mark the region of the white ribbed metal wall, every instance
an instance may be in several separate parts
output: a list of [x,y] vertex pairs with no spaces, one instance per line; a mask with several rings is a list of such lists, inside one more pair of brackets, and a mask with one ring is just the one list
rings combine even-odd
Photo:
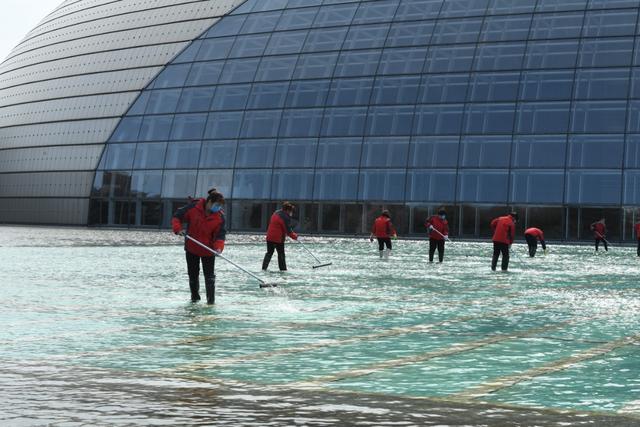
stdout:
[[244,0],[66,0],[33,29],[0,66],[0,222],[21,223],[86,224],[93,175],[106,141],[123,115],[153,77],[194,39]]

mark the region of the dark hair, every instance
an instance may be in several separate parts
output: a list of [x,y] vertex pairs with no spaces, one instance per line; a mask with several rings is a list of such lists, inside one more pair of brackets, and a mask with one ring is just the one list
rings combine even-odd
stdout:
[[294,205],[291,203],[287,201],[286,201],[282,203],[282,210],[287,211],[293,211],[294,209]]
[[446,212],[444,208],[440,208],[438,211],[438,215],[446,215]]
[[515,221],[518,221],[519,217],[519,216],[517,212],[514,211],[509,214]]
[[390,214],[388,210],[387,209],[383,209],[385,210],[382,210],[381,215],[385,216],[389,218],[390,216]]
[[208,192],[207,202],[211,202],[216,203],[225,204],[225,200],[223,195],[221,194],[223,193],[218,192],[216,188],[211,188]]

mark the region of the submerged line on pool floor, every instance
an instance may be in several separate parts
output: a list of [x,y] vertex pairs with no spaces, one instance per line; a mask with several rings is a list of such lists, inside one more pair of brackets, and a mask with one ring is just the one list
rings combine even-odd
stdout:
[[530,380],[537,377],[566,369],[577,363],[607,354],[616,349],[638,342],[640,339],[640,334],[636,334],[608,342],[604,344],[581,351],[574,355],[551,362],[544,365],[532,368],[519,373],[510,375],[483,383],[469,388],[453,395],[454,398],[473,399],[477,399],[496,392],[502,389],[511,387],[521,382]]

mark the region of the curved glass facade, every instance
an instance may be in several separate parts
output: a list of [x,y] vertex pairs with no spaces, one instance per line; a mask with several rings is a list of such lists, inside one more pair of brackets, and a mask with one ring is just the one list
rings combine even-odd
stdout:
[[626,0],[388,0],[366,1],[307,0],[249,0],[220,20],[171,62],[140,95],[111,136],[98,168],[92,193],[91,222],[97,224],[167,225],[173,206],[214,186],[226,194],[231,202],[231,226],[237,229],[262,228],[274,202],[286,199],[299,202],[302,231],[364,232],[370,217],[385,203],[404,232],[421,232],[423,218],[438,205],[449,205],[456,235],[483,236],[488,226],[488,218],[512,206],[520,207],[528,223],[546,227],[552,237],[572,239],[586,236],[585,225],[605,214],[619,238],[628,238],[640,192],[640,50],[638,46],[638,2]]

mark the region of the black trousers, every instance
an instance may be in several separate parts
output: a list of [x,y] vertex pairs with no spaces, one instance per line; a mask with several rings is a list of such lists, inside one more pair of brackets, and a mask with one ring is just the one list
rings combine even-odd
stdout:
[[493,242],[494,247],[491,267],[495,272],[496,268],[498,259],[500,255],[502,255],[501,270],[505,271],[508,269],[509,259],[509,245],[505,243]]
[[640,239],[638,239],[637,252],[637,256],[640,257]]
[[189,284],[191,293],[191,298],[192,302],[200,301],[199,288],[199,282],[200,264],[201,262],[205,280],[205,286],[208,304],[214,304],[215,300],[215,276],[214,272],[215,264],[215,256],[200,257],[185,250],[189,280]]
[[279,271],[286,271],[287,269],[286,265],[285,250],[285,244],[272,242],[267,241],[267,251],[264,257],[262,266],[262,270],[267,270],[273,254],[275,249],[277,252]]
[[430,238],[429,241],[429,262],[433,262],[434,256],[436,249],[438,250],[438,256],[439,262],[443,262],[445,242],[442,238],[441,240]]
[[537,250],[538,242],[537,238],[531,235],[527,234],[526,233],[525,238],[528,245],[529,253],[529,257],[534,257],[536,253]]
[[392,249],[392,245],[391,240],[390,238],[378,238],[380,237],[377,238],[379,249],[381,252],[384,248],[386,245],[386,248],[390,250]]
[[604,238],[595,238],[595,250],[598,251],[599,247],[599,243],[602,242],[606,251],[608,251],[608,247],[607,242]]

